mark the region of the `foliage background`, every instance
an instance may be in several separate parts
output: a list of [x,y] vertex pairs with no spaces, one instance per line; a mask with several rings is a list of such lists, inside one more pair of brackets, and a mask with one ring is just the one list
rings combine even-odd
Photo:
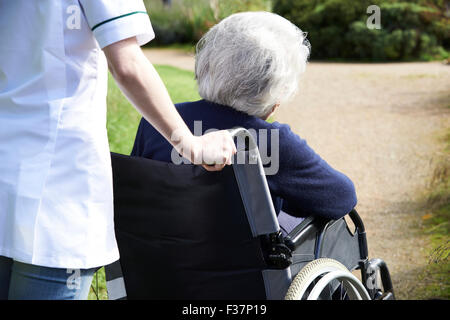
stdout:
[[[396,61],[445,59],[449,57],[450,45],[450,1],[444,0],[277,0],[173,0],[171,6],[164,6],[162,0],[144,0],[157,36],[153,44],[164,45],[181,44],[195,44],[207,30],[224,18],[235,12],[262,10],[275,12],[287,18],[307,33],[312,46],[312,59],[330,60]],[[381,30],[370,30],[366,24],[369,15],[366,8],[371,5],[378,5],[381,10]]]
[[271,11],[271,0],[172,0],[172,6],[165,6],[161,0],[144,0],[148,12],[151,18],[152,24],[156,34],[155,43],[162,45],[185,43],[195,44],[202,36],[206,32],[213,26],[226,17],[236,12],[249,11]]
[[[450,8],[447,0],[415,0],[409,1],[387,0],[297,0],[293,1],[285,0],[275,0],[273,10],[291,21],[308,33],[313,49],[312,58],[321,59],[333,59],[389,61],[408,60],[429,60],[439,58],[447,58],[450,41]],[[381,30],[369,29],[366,24],[368,17],[367,8],[371,5],[378,5],[381,10]]]

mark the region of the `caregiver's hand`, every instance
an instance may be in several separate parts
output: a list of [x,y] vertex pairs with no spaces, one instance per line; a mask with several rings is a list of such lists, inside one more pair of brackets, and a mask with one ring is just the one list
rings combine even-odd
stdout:
[[165,86],[153,66],[143,53],[137,42],[135,36],[112,44],[103,49],[108,62],[109,69],[121,90],[128,99],[147,121],[165,137],[177,150],[181,154],[193,163],[201,165],[208,171],[217,171],[222,169],[226,164],[230,164],[232,156],[236,151],[233,140],[228,132],[224,131],[215,132],[199,137],[193,136],[174,106]]
[[175,145],[178,152],[193,163],[198,165],[202,165],[207,171],[215,171],[222,170],[225,165],[231,165],[232,156],[236,153],[236,148],[233,139],[228,131],[222,130],[224,131],[215,131],[199,137],[193,136],[183,136],[179,135],[175,132],[172,136],[172,140],[181,142]]

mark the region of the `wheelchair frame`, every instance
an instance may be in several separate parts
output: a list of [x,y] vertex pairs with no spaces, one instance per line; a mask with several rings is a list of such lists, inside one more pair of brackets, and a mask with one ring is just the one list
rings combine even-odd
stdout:
[[[369,294],[371,300],[391,300],[395,299],[393,287],[389,271],[386,263],[382,260],[377,258],[369,260],[367,239],[364,225],[361,218],[354,208],[348,215],[355,226],[355,230],[351,237],[358,243],[359,251],[359,256],[355,265],[347,266],[350,271],[360,270],[361,274],[361,281]],[[323,251],[324,249],[324,239],[327,232],[331,227],[339,221],[343,221],[350,234],[351,234],[347,224],[343,218],[339,220],[328,220],[312,217],[308,217],[292,230],[292,232],[284,238],[284,242],[291,248],[296,249],[303,245],[311,233],[316,233],[316,243],[314,249],[314,260],[324,257]],[[378,272],[379,272],[382,288],[378,288]],[[292,263],[292,256],[287,258],[290,264]]]
[[[380,259],[373,259],[369,260],[367,239],[364,225],[361,218],[354,208],[348,215],[356,227],[352,235],[344,218],[337,220],[329,220],[321,218],[309,217],[304,220],[285,237],[283,237],[281,231],[262,236],[262,241],[263,245],[269,253],[265,258],[268,266],[277,269],[285,269],[293,264],[293,253],[301,247],[307,240],[308,236],[311,236],[311,232],[317,234],[314,244],[314,256],[313,260],[324,257],[325,245],[325,239],[330,230],[337,224],[340,224],[341,229],[345,226],[348,232],[346,240],[348,244],[353,244],[354,248],[358,247],[359,256],[353,258],[353,264],[345,265],[350,271],[361,270],[361,280],[371,299],[391,300],[395,298],[390,274],[386,263]],[[258,164],[261,175],[264,175],[258,148],[256,142],[249,132],[243,128],[235,128],[228,131],[234,137],[247,137],[249,142],[247,150],[251,159],[257,159]],[[382,288],[378,288],[378,271],[381,278]],[[265,191],[268,198],[268,192],[267,183],[264,176],[263,183],[266,186]],[[311,259],[305,261],[310,263]]]

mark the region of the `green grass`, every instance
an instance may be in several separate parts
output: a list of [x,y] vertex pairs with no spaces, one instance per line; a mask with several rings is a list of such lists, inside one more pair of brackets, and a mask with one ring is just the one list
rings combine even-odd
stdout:
[[[109,76],[107,103],[108,107],[107,116],[107,125],[109,142],[111,151],[124,154],[129,154],[132,149],[137,129],[141,116],[121,93],[111,75]],[[174,103],[199,100],[200,96],[198,94],[193,72],[181,70],[170,66],[155,66],[155,67],[165,84]],[[96,288],[98,283],[98,299],[103,300],[107,298],[106,286],[104,268],[101,268],[94,276],[92,284],[93,288]],[[88,299],[96,301],[97,297],[92,287]]]
[[[107,123],[108,135],[111,151],[124,154],[129,154],[132,149],[136,132],[141,116],[121,93],[110,74],[109,78],[107,103],[108,107],[107,118]],[[165,84],[174,103],[199,100],[200,98],[197,91],[197,86],[195,81],[193,72],[182,70],[168,66],[155,66]]]
[[429,237],[431,244],[430,248],[428,249],[429,259],[427,267],[423,271],[418,280],[422,282],[422,285],[416,294],[419,299],[450,299],[450,231],[450,132],[448,129],[443,139],[446,145],[443,158],[435,170],[432,182],[432,188],[429,193],[427,202],[431,212],[423,217],[424,221],[424,225],[423,232]]
[[94,276],[89,294],[88,299],[91,300],[106,300],[108,299],[106,287],[105,272],[103,266],[101,269],[94,274]]
[[429,250],[429,258],[428,265],[420,276],[418,280],[423,283],[417,294],[418,298],[423,299],[450,299],[450,263],[449,259],[450,247],[449,226],[450,218],[450,205],[447,204],[433,211],[430,219],[426,221],[424,231],[430,238],[431,242],[431,246]]

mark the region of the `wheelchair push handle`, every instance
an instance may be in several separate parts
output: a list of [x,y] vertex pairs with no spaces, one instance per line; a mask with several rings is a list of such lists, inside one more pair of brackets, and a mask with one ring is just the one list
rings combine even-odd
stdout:
[[363,222],[361,218],[355,209],[353,209],[349,214],[350,219],[351,219],[355,226],[357,230],[358,240],[359,240],[360,252],[361,258],[367,258],[368,256],[368,247],[366,234],[365,229]]
[[249,150],[251,151],[255,151],[255,150],[259,152],[257,144],[254,138],[247,129],[241,127],[237,127],[235,128],[226,130],[230,133],[230,134],[233,139],[236,138],[248,138],[249,144]]

